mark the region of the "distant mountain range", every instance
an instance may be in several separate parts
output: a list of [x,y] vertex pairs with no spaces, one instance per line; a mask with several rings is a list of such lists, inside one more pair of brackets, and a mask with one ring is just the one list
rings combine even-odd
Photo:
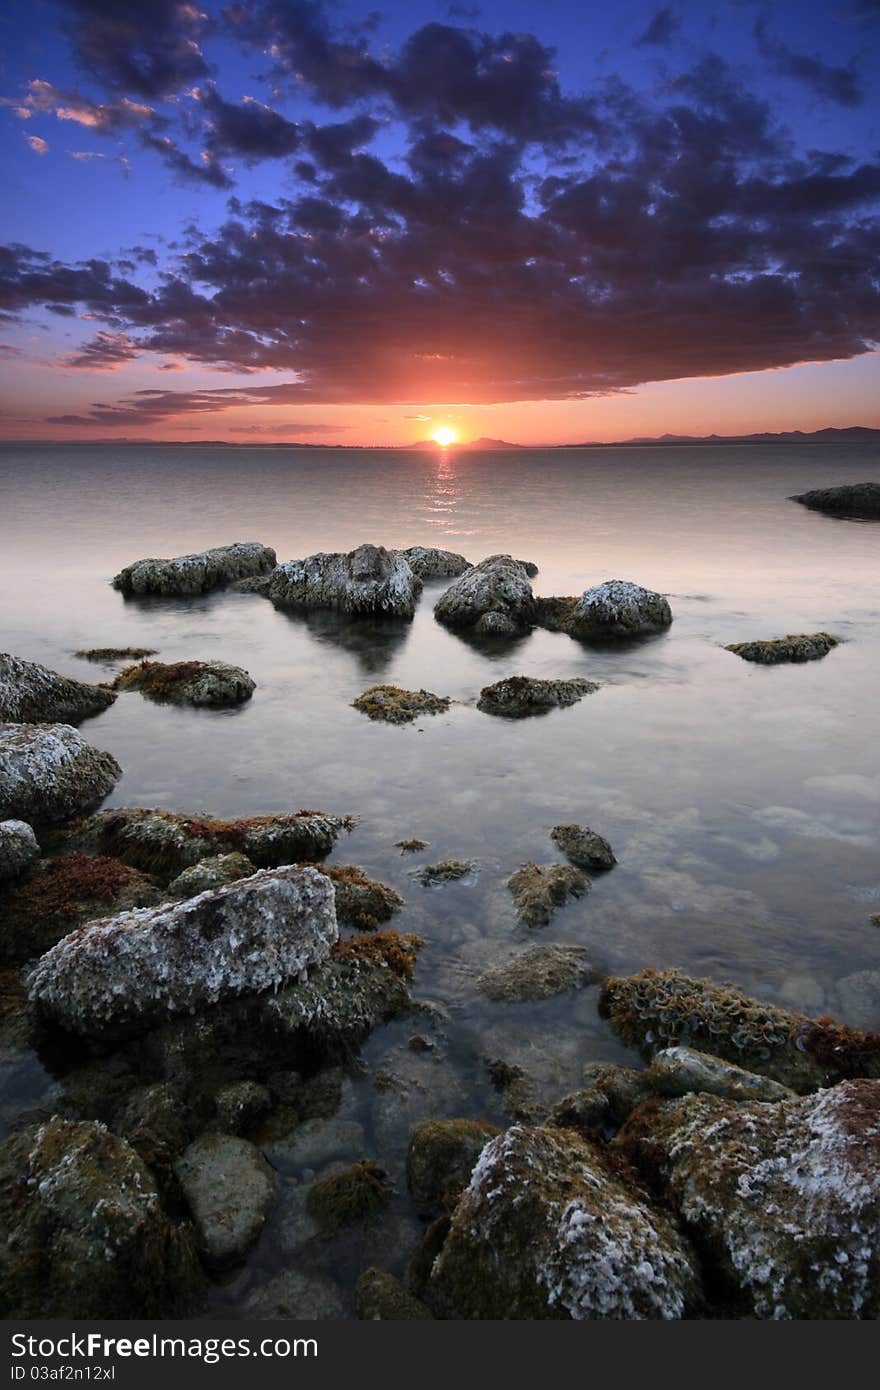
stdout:
[[554,446],[562,448],[583,447],[671,446],[716,444],[779,444],[794,443],[798,444],[821,443],[880,443],[880,429],[854,426],[841,428],[826,428],[811,432],[795,431],[757,433],[731,436],[714,434],[706,436],[696,436],[667,434],[657,437],[635,437],[630,439],[605,443],[596,441]]
[[[445,447],[452,449],[456,452],[467,451],[502,451],[513,450],[528,447],[498,439],[487,437],[482,437],[475,440],[458,442]],[[409,446],[399,446],[418,450],[429,449],[435,450],[440,447],[435,439],[426,439]]]

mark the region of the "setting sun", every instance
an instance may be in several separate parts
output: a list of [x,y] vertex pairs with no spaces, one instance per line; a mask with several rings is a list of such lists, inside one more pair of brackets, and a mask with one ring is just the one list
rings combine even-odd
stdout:
[[457,442],[458,438],[457,432],[449,426],[443,426],[434,431],[432,438],[440,447],[445,448]]

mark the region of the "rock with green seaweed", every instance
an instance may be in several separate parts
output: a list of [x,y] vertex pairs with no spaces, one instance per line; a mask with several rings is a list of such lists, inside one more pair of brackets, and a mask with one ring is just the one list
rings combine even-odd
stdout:
[[429,843],[416,837],[409,837],[396,842],[394,846],[401,850],[401,854],[418,853],[424,851],[428,846]]
[[0,652],[0,722],[29,724],[34,723],[55,723],[75,725],[106,710],[116,698],[112,691],[102,686],[91,685],[59,674],[39,664]]
[[57,825],[97,806],[112,790],[123,771],[111,753],[94,748],[69,724],[0,724],[0,820],[15,819],[24,820],[38,830],[45,826]]
[[183,870],[168,886],[165,896],[170,900],[191,898],[203,892],[229,884],[250,876],[256,871],[253,862],[244,854],[234,851],[224,854],[212,855]]
[[839,644],[839,639],[826,632],[790,635],[782,638],[754,640],[729,644],[724,649],[749,662],[764,665],[788,663],[800,663],[822,658]]
[[449,710],[450,700],[422,689],[416,691],[408,690],[392,685],[383,684],[369,687],[353,703],[353,707],[366,714],[371,720],[397,724],[410,723],[423,716],[440,714]]
[[604,1149],[568,1130],[516,1125],[485,1146],[431,1268],[422,1297],[435,1315],[443,1318],[617,1320],[685,1318],[699,1309],[701,1292],[694,1254],[671,1220],[648,1202]]
[[157,1176],[170,1174],[173,1162],[185,1149],[193,1137],[195,1122],[189,1104],[180,1089],[167,1082],[141,1086],[130,1092],[116,1110],[113,1119],[113,1130],[126,1140]]
[[126,667],[118,674],[113,683],[113,689],[118,691],[136,690],[155,702],[194,706],[198,708],[222,708],[236,706],[251,698],[256,685],[246,670],[220,661],[201,661],[195,660],[166,663],[146,660]]
[[773,1104],[736,1101],[709,1095],[690,1095],[677,1100],[647,1103],[633,1113],[616,1142],[661,1198],[671,1203],[698,1246],[715,1283],[728,1291],[726,1315],[764,1319],[877,1319],[880,1307],[880,1081],[861,1079],[846,1081],[808,1097],[796,1097]]
[[611,846],[607,839],[588,827],[573,823],[556,825],[550,832],[551,839],[573,864],[582,870],[594,872],[610,870],[617,862]]
[[521,564],[508,555],[499,554],[487,558],[468,570],[452,583],[435,605],[434,614],[437,621],[454,630],[468,630],[479,636],[512,636],[528,631],[533,623],[535,604],[530,582]]
[[609,1135],[615,1132],[637,1105],[654,1094],[653,1089],[647,1079],[647,1069],[627,1068],[614,1063],[592,1062],[584,1068],[584,1088],[564,1096],[551,1110],[548,1120],[553,1125]]
[[474,1167],[485,1145],[501,1131],[488,1121],[463,1118],[426,1120],[415,1127],[410,1138],[406,1164],[408,1188],[417,1209],[422,1215],[434,1214],[444,1208],[452,1208],[469,1181]]
[[504,1003],[541,1000],[596,981],[600,976],[587,949],[574,945],[553,943],[536,945],[519,952],[508,960],[490,967],[480,974],[475,982],[477,990],[491,1000]]
[[519,719],[547,713],[554,709],[569,707],[600,688],[597,683],[583,678],[559,679],[555,680],[533,678],[522,676],[510,676],[481,689],[477,708],[486,713],[512,719]]
[[192,1142],[175,1165],[175,1172],[191,1210],[200,1252],[209,1266],[220,1268],[241,1262],[259,1236],[276,1197],[277,1176],[257,1147],[246,1140],[232,1135],[207,1133]]
[[334,888],[337,920],[361,931],[372,931],[390,920],[404,905],[404,900],[396,890],[387,885],[368,877],[360,867],[352,865],[313,865],[330,879]]
[[236,542],[228,545],[169,559],[149,558],[136,561],[119,572],[112,581],[113,587],[127,595],[188,596],[202,594],[229,584],[238,579],[270,573],[276,566],[276,553],[272,548],[256,542]]
[[470,876],[475,871],[475,862],[470,860],[460,860],[452,858],[446,858],[436,863],[422,866],[413,875],[422,886],[428,887],[464,879]]
[[394,1189],[384,1169],[374,1160],[364,1159],[339,1172],[312,1184],[308,1192],[306,1204],[308,1212],[325,1235],[335,1234],[339,1229],[375,1217],[389,1205],[394,1195]]
[[556,909],[572,899],[581,897],[590,890],[590,880],[574,865],[547,864],[542,866],[529,862],[516,871],[508,881],[508,887],[514,899],[518,920],[529,928],[547,925]]
[[6,883],[10,880],[17,878],[40,857],[40,846],[33,829],[27,822],[17,819],[0,820],[0,882]]
[[157,654],[157,649],[133,646],[126,647],[99,647],[78,650],[73,654],[79,659],[106,665],[123,660],[134,661],[139,661]]
[[355,1312],[358,1320],[432,1320],[432,1314],[399,1280],[387,1272],[372,1267],[362,1272],[355,1287]]
[[273,1104],[271,1093],[267,1086],[251,1080],[243,1080],[220,1087],[215,1096],[216,1113],[218,1126],[226,1134],[241,1134],[250,1131],[271,1112]]
[[113,858],[72,853],[57,858],[41,860],[17,882],[0,904],[0,959],[22,961],[43,953],[76,928],[90,920],[156,904],[165,897],[156,883],[145,874]]
[[157,1186],[148,1168],[131,1146],[96,1122],[70,1122],[57,1117],[16,1133],[0,1148],[0,1210],[5,1237],[0,1247],[0,1306],[5,1317],[16,1319],[94,1319],[168,1316],[185,1311],[200,1281],[191,1226],[172,1224],[162,1209]]
[[720,985],[709,979],[693,979],[676,970],[657,971],[648,969],[628,977],[609,977],[602,985],[598,1008],[625,1042],[642,1050],[647,1057],[667,1047],[686,1046],[715,1055],[803,1093],[850,1076],[880,1077],[880,1034],[848,1029],[828,1016],[816,1020],[748,996],[731,985]]

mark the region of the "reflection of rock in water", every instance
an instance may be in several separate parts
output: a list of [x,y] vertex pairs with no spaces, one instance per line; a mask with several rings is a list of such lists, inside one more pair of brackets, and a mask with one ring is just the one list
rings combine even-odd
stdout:
[[356,658],[362,671],[371,675],[385,671],[408,638],[411,630],[410,623],[404,619],[360,616],[353,618],[334,610],[319,609],[296,611],[278,609],[285,619],[304,628],[316,642],[335,646]]

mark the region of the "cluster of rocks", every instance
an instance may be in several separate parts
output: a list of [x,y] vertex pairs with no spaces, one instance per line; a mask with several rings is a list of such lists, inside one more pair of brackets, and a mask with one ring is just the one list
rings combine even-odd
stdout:
[[203,594],[245,578],[268,574],[276,567],[277,559],[274,549],[257,542],[237,542],[233,544],[170,559],[147,558],[139,560],[122,569],[113,579],[113,587],[128,595],[187,596]]

